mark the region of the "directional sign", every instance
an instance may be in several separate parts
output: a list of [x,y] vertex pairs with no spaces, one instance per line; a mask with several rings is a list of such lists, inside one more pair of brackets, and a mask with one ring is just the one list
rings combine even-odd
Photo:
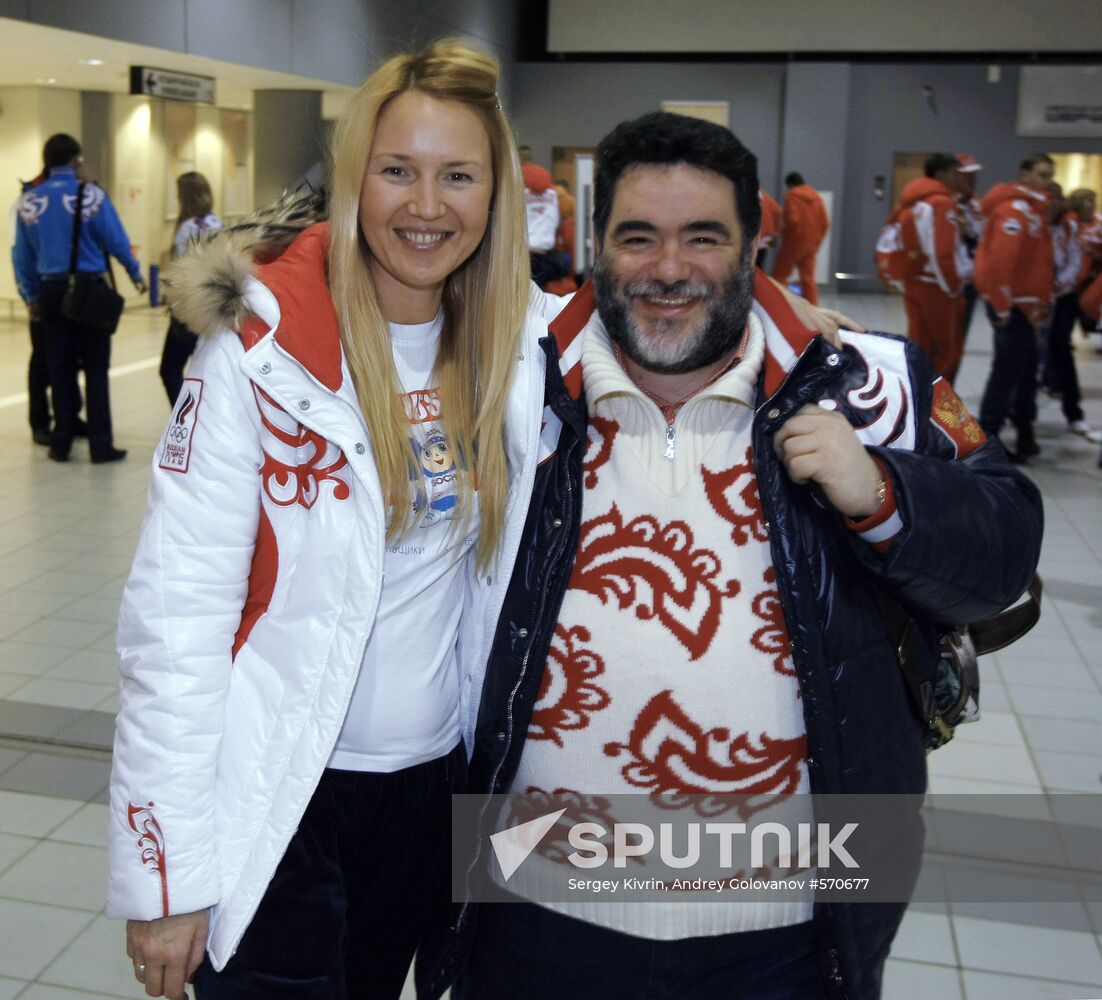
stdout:
[[215,99],[215,78],[141,66],[130,66],[130,94],[135,95],[147,95],[174,100],[214,104]]

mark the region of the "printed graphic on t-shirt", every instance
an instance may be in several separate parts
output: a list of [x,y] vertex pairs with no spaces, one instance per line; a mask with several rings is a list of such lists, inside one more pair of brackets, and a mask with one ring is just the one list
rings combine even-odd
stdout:
[[441,419],[442,413],[439,388],[417,390],[403,394],[401,398],[408,418],[411,425],[417,425]]
[[422,490],[415,495],[414,512],[419,514],[418,527],[424,528],[443,520],[452,520],[457,516],[456,463],[451,455],[444,433],[437,424],[423,426],[424,436],[411,435],[410,442],[415,455],[416,467],[412,470],[415,477],[419,471],[422,477]]

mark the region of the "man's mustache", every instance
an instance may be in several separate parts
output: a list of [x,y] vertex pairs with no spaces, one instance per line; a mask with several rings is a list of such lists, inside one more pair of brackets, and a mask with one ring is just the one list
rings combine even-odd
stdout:
[[713,297],[715,293],[715,286],[709,283],[681,281],[669,284],[660,281],[639,279],[628,283],[624,289],[625,295],[632,297],[693,298],[708,299]]

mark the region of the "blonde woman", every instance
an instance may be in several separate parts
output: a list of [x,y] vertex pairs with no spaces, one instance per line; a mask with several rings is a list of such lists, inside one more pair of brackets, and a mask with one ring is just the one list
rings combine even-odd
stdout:
[[310,226],[279,251],[301,222],[283,217],[259,229],[229,230],[184,256],[176,270],[172,306],[181,320],[204,337],[156,453],[149,507],[120,616],[121,695],[111,792],[109,913],[127,919],[127,952],[148,995],[180,998],[193,976],[199,998],[396,998],[430,915],[447,905],[450,795],[464,787],[466,760],[459,734],[472,729],[483,667],[529,503],[538,452],[544,379],[537,338],[547,333],[546,300],[529,286],[519,163],[497,95],[497,63],[464,43],[449,41],[387,61],[357,93],[334,137],[330,223]]
[[[176,180],[179,214],[173,241],[172,255],[174,260],[183,254],[193,241],[203,238],[204,234],[220,230],[222,226],[221,220],[213,211],[213,196],[209,183],[203,174],[196,171],[189,171],[180,175]],[[167,393],[170,405],[177,401],[183,382],[183,373],[188,360],[194,352],[198,336],[173,316],[166,334],[159,371],[160,376]]]

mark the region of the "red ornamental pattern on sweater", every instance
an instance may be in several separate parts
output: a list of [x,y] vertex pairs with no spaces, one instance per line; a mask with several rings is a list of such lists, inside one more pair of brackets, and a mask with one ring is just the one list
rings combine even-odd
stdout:
[[609,694],[595,682],[605,671],[604,659],[582,645],[592,638],[589,630],[581,626],[566,628],[556,625],[528,733],[528,740],[549,740],[562,748],[564,731],[585,729],[588,725],[590,714],[606,708],[610,703]]
[[[776,586],[776,576],[774,567],[770,566],[763,575],[763,581],[771,587],[756,595],[752,602],[752,612],[766,623],[751,636],[751,644],[762,653],[773,656],[773,666],[777,673],[793,676],[796,674],[789,637],[783,615],[779,592]],[[802,693],[797,688],[797,698]]]
[[260,471],[264,492],[274,504],[285,507],[299,504],[307,509],[311,508],[320,496],[322,484],[333,483],[332,496],[340,502],[350,497],[350,486],[340,474],[347,465],[347,460],[339,448],[321,436],[297,423],[269,396],[257,387],[253,387],[262,424],[269,436],[264,447],[264,463]]
[[731,536],[736,545],[745,545],[752,539],[758,542],[768,542],[768,534],[757,486],[757,482],[751,447],[747,447],[743,462],[735,464],[723,471],[715,472],[703,466],[701,470],[706,496],[718,515],[733,526]]
[[613,420],[593,415],[589,421],[587,448],[583,462],[584,484],[586,489],[594,489],[599,482],[598,470],[611,459],[613,444],[620,429],[619,423]]
[[636,719],[627,743],[609,742],[603,749],[607,757],[628,759],[620,772],[629,785],[651,791],[653,799],[678,809],[689,795],[779,795],[796,793],[801,779],[801,764],[806,757],[806,734],[790,739],[776,739],[763,732],[756,741],[746,732],[735,734],[723,726],[706,731],[691,718],[674,699],[672,691],[666,689],[650,700]]
[[640,516],[625,524],[615,502],[609,513],[587,521],[581,527],[579,551],[568,587],[594,594],[604,605],[614,600],[622,611],[634,606],[636,617],[645,621],[657,618],[689,652],[692,661],[706,654],[720,624],[722,599],[736,597],[741,589],[738,579],[720,580],[721,562],[712,550],[694,547],[693,533],[688,524],[677,519],[664,524],[651,515]]

